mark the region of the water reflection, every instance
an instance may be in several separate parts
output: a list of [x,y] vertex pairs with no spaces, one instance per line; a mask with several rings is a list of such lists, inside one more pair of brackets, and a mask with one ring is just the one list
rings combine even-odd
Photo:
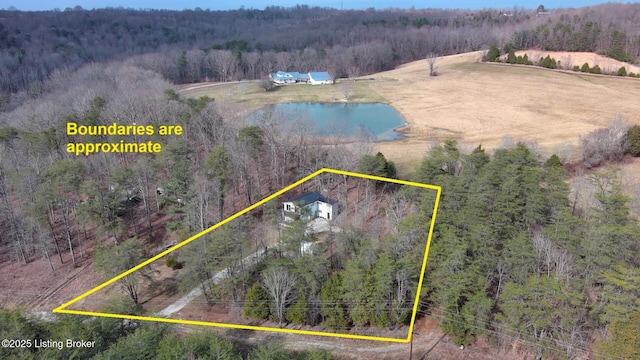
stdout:
[[247,123],[270,127],[277,127],[282,131],[298,134],[302,131],[309,131],[306,133],[326,137],[340,136],[347,137],[368,138],[375,141],[390,141],[403,138],[402,134],[394,130],[406,124],[403,118],[391,107],[385,104],[377,103],[285,103],[268,105],[247,118]]

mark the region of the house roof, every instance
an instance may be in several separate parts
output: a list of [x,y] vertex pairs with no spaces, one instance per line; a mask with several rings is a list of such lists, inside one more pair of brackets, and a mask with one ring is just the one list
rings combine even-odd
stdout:
[[310,79],[316,81],[332,81],[333,79],[329,74],[328,72],[310,72],[309,75]]
[[288,200],[288,202],[299,203],[303,203],[303,206],[305,206],[313,203],[317,201],[320,201],[326,203],[333,204],[333,202],[323,197],[320,193],[316,192],[306,192],[292,199]]
[[304,79],[308,80],[310,76],[306,74],[302,74],[298,72],[289,72],[279,71],[275,73],[270,74],[273,79],[285,80],[283,79]]

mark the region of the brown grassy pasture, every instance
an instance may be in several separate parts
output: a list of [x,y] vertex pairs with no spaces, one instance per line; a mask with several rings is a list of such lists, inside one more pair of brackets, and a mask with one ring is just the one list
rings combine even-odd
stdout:
[[[448,138],[458,139],[467,149],[481,144],[484,148],[493,149],[500,146],[506,138],[516,141],[535,142],[545,155],[556,153],[565,158],[575,158],[580,155],[577,149],[578,137],[607,124],[620,114],[631,123],[640,123],[640,80],[545,69],[537,67],[487,63],[480,62],[481,51],[439,58],[437,62],[439,77],[429,77],[426,60],[406,64],[393,70],[372,75],[359,80],[350,101],[358,102],[381,102],[390,104],[405,118],[409,125],[401,129],[407,138],[400,141],[379,143],[376,148],[397,163],[401,175],[410,175],[433,141]],[[246,109],[255,109],[264,104],[303,101],[343,101],[344,97],[337,86],[288,85],[266,93],[254,83],[234,83],[185,91],[190,96],[208,95],[240,105]],[[576,53],[571,55],[581,61]]]
[[429,145],[429,140],[452,137],[474,147],[480,144],[486,148],[492,149],[500,146],[506,136],[516,141],[536,142],[544,154],[559,153],[565,157],[577,157],[578,137],[606,124],[621,115],[632,123],[640,123],[640,80],[551,70],[535,67],[480,63],[481,52],[477,52],[440,58],[438,62],[439,77],[429,77],[427,61],[418,61],[374,76],[377,80],[371,83],[372,87],[403,115],[409,124],[404,131],[408,139],[396,142],[382,143],[377,147],[389,158],[398,162],[403,173],[410,173],[411,169],[424,154]]

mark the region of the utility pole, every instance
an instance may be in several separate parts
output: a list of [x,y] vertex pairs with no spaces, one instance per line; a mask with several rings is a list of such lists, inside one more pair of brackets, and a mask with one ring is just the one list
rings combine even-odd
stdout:
[[412,334],[410,342],[410,355],[409,360],[412,360],[413,343],[413,334]]
[[411,340],[409,342],[409,360],[411,360],[413,357],[413,331],[411,331]]

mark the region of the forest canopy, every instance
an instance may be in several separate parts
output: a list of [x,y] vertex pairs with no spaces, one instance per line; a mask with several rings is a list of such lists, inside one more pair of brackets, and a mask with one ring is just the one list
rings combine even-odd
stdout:
[[0,10],[0,111],[13,108],[25,100],[50,91],[45,80],[57,74],[75,70],[86,64],[126,60],[130,64],[157,72],[173,83],[188,83],[204,81],[225,81],[262,78],[275,71],[328,71],[336,78],[354,77],[392,69],[400,64],[422,59],[432,54],[441,56],[488,49],[492,44],[506,50],[534,48],[563,51],[591,51],[632,63],[640,57],[640,27],[633,17],[640,5],[636,3],[624,4],[609,4],[575,9],[556,9],[543,15],[533,10],[522,9],[444,10],[430,9],[340,10],[299,5],[291,8],[272,6],[261,9],[243,9],[227,11],[191,10],[178,11],[158,10],[108,9],[30,12]]
[[[281,113],[269,112],[255,124],[244,124],[245,107],[209,97],[185,97],[175,84],[262,78],[276,70],[327,70],[337,77],[350,78],[390,69],[431,54],[444,55],[484,49],[494,61],[504,49],[509,62],[517,62],[516,49],[591,51],[634,63],[640,55],[640,22],[633,20],[640,4],[607,4],[580,9],[552,10],[548,15],[526,10],[340,10],[302,6],[226,11],[190,10],[180,11],[114,9],[38,12],[0,11],[0,254],[2,263],[24,266],[41,261],[54,276],[90,265],[98,276],[111,277],[205,229],[324,166],[388,177],[400,177],[395,165],[367,139],[315,138],[301,120],[292,132]],[[368,218],[358,211],[360,225],[320,240],[310,235],[299,213],[288,227],[280,226],[281,203],[270,203],[227,229],[212,234],[197,247],[186,247],[162,263],[176,278],[164,290],[182,294],[201,286],[204,303],[212,307],[221,297],[248,321],[270,321],[281,326],[319,326],[342,331],[365,327],[371,331],[395,331],[408,324],[412,298],[420,296],[418,315],[439,318],[442,331],[458,346],[486,339],[502,350],[517,347],[537,358],[566,358],[610,356],[633,358],[639,355],[637,327],[640,286],[640,230],[618,169],[607,165],[625,158],[626,152],[639,155],[640,129],[614,125],[582,136],[584,181],[568,183],[572,166],[556,155],[544,157],[533,147],[516,143],[488,152],[479,145],[468,153],[452,138],[434,145],[415,168],[414,181],[442,186],[442,195],[422,294],[415,294],[423,242],[433,215],[433,195],[389,187],[355,185],[357,197],[376,215]],[[279,344],[264,344],[240,351],[234,343],[212,334],[179,335],[167,327],[115,320],[66,317],[44,322],[18,311],[0,310],[0,332],[5,338],[96,334],[96,348],[68,356],[110,358],[125,354],[132,358],[198,357],[207,351],[228,358],[332,358],[322,350],[292,355]],[[162,151],[142,154],[130,152],[97,153],[87,157],[68,152],[67,145],[86,142],[83,133],[69,131],[68,124],[95,128],[95,144],[119,144],[124,133],[163,145]],[[116,283],[124,296],[110,304],[113,312],[140,315],[150,311],[142,300],[153,275],[139,273]],[[36,352],[2,348],[1,357],[47,357],[53,349]],[[316,183],[319,191],[350,188],[343,176]],[[247,252],[264,251],[267,260],[244,268]],[[170,123],[181,130],[172,137],[153,130]],[[233,275],[216,287],[209,281],[220,271]],[[302,244],[322,242],[319,253],[305,253]],[[267,236],[277,239],[279,249],[268,248]],[[109,132],[119,124],[133,127]]]

